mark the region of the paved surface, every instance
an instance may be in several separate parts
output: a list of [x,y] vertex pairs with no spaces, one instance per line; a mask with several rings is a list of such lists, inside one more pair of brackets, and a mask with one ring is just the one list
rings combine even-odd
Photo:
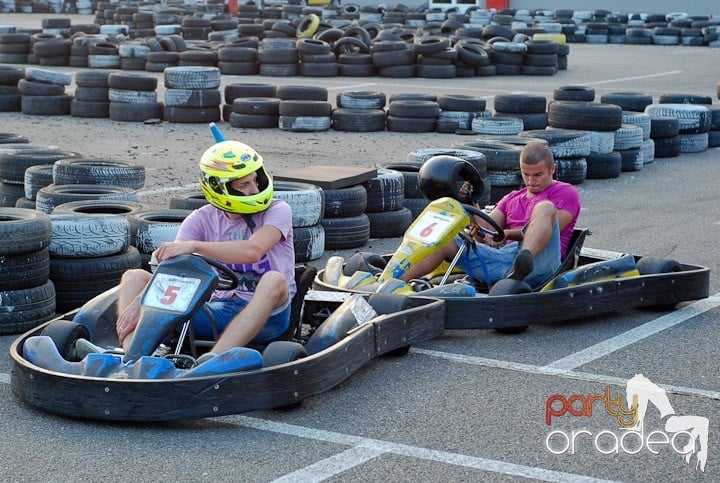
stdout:
[[[588,181],[579,187],[584,205],[579,224],[593,230],[585,246],[678,260],[711,267],[711,297],[667,313],[636,311],[542,327],[534,326],[518,336],[502,336],[492,331],[446,331],[440,338],[413,347],[406,357],[376,359],[333,390],[304,402],[294,411],[270,411],[193,421],[156,424],[111,424],[60,418],[25,407],[10,391],[9,358],[0,358],[0,430],[4,436],[0,473],[5,481],[153,481],[164,478],[179,481],[495,481],[536,480],[717,481],[720,477],[720,365],[718,361],[720,286],[716,241],[720,233],[719,197],[720,153],[713,148],[703,153],[657,160],[638,173],[623,173],[618,180]],[[498,93],[527,92],[552,97],[553,88],[565,85],[593,86],[597,93],[640,90],[656,97],[665,92],[715,95],[718,81],[717,52],[709,48],[571,45],[569,69],[551,77],[505,77],[445,80],[413,79],[290,79],[228,76],[223,81],[326,85],[332,93],[361,89],[386,92],[440,92],[474,94],[489,99]],[[104,120],[87,121],[60,117],[39,118],[4,112],[0,118],[1,130],[26,133],[33,142],[61,145],[81,152],[143,162],[148,169],[148,186],[143,201],[163,207],[173,190],[194,184],[196,158],[211,141],[205,127],[197,125],[130,125]],[[637,438],[626,437],[626,450],[610,451],[612,442],[624,433],[598,402],[591,417],[557,416],[546,426],[546,403],[551,395],[580,395],[572,407],[578,412],[585,396],[610,390],[611,398],[625,397],[625,383],[639,373],[665,388],[675,415],[709,418],[709,451],[704,473],[667,445],[643,446],[638,452]],[[450,146],[452,142],[469,138],[446,134],[408,135],[387,132],[364,135],[332,132],[290,133],[275,130],[236,130],[224,124],[228,137],[245,140],[262,152],[272,169],[320,164],[375,166],[402,159],[412,149]],[[665,430],[669,415],[650,405],[645,420],[644,436]],[[371,240],[367,249],[386,253],[399,243],[395,240]],[[563,446],[574,430],[577,436],[574,454]],[[0,352],[6,353],[14,336],[0,337]]]

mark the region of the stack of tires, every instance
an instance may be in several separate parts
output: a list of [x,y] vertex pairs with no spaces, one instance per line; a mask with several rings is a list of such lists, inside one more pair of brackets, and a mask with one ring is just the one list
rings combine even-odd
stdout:
[[[623,112],[623,116],[622,123],[638,126],[643,129],[643,139],[639,147],[639,151],[643,164],[647,164],[653,161],[655,156],[655,146],[653,141],[650,137],[650,120],[648,115],[644,113],[645,107],[653,103],[653,99],[651,95],[638,92],[611,92],[601,96],[600,103],[613,104],[622,108]],[[632,151],[629,153],[621,153],[622,159],[622,171],[627,171],[631,166],[632,162],[638,161]],[[619,140],[621,145],[623,141]]]
[[24,78],[24,68],[9,66],[0,66],[0,112],[16,112],[21,110],[21,96],[17,87],[18,81]]
[[336,103],[337,107],[332,111],[332,126],[334,130],[350,132],[366,132],[383,131],[385,128],[385,113],[386,95],[380,92],[370,91],[346,91],[337,94],[336,99]]
[[[519,118],[522,122],[522,130],[534,130],[545,129],[548,124],[547,101],[545,97],[526,94],[507,94],[496,96],[494,100],[494,110],[498,116]],[[518,134],[515,132],[507,132],[501,134]]]
[[[222,117],[226,122],[230,122],[233,127],[278,127],[279,99],[276,99],[277,85],[262,83],[234,83],[226,85],[223,91],[224,103],[222,110]],[[244,104],[236,110],[234,105],[235,99],[254,98],[258,99],[247,104],[243,101],[239,101]],[[234,111],[237,116],[231,116]]]
[[327,100],[328,94],[327,88],[311,86],[299,86],[288,85],[277,87],[277,96],[281,101],[278,108],[279,116],[278,123],[279,129],[296,132],[306,132],[325,131],[329,129],[331,124],[332,106]]
[[157,102],[157,78],[147,75],[119,72],[112,72],[108,77],[109,118],[116,121],[131,122],[142,122],[152,119],[162,119],[162,103]]
[[21,96],[21,110],[23,114],[34,115],[69,115],[72,97],[65,93],[65,86],[70,85],[72,79],[70,75],[49,70],[30,67],[25,70],[25,79],[18,80],[18,90]]
[[712,103],[711,97],[688,94],[665,94],[660,96],[658,104],[651,104],[646,107],[645,112],[651,116],[668,117],[678,118],[679,125],[680,153],[693,153],[705,151],[709,144],[709,134],[713,124],[713,114],[710,108]]
[[409,209],[403,206],[404,198],[404,173],[389,169],[379,168],[375,177],[364,183],[367,194],[367,204],[365,212],[369,220],[370,230],[370,238],[390,238],[402,236],[412,222],[413,218],[412,213]]
[[610,179],[619,177],[622,166],[622,158],[619,152],[614,151],[615,133],[622,125],[622,108],[616,105],[590,102],[556,101],[549,104],[548,113],[548,124],[554,128],[585,130],[590,135],[591,143],[591,153],[586,157],[587,169],[586,179]]
[[50,277],[55,286],[57,312],[66,312],[79,307],[92,298],[119,284],[122,275],[126,270],[140,267],[141,258],[138,250],[129,244],[129,223],[123,215],[99,214],[59,213],[58,206],[51,217],[53,235],[50,250]]
[[50,278],[49,248],[53,235],[51,222],[49,216],[29,209],[15,208],[0,208],[0,238],[3,242],[0,246],[0,335],[21,333],[31,329],[54,317],[56,308],[56,294],[54,285]]
[[322,216],[324,209],[324,194],[322,189],[313,184],[287,181],[274,181],[274,198],[285,201],[290,205],[292,212],[293,240],[295,255],[295,263],[301,263],[318,259],[323,255],[325,248],[325,231],[322,224]]
[[325,250],[336,250],[356,248],[366,245],[370,237],[370,221],[365,212],[368,202],[368,195],[365,187],[361,184],[324,190],[324,211],[321,223],[325,233]]
[[443,94],[437,96],[438,105],[440,109],[436,126],[437,132],[452,133],[459,129],[465,131],[470,130],[475,119],[486,118],[490,117],[492,113],[486,109],[486,101],[474,96],[458,94]]
[[164,74],[164,83],[167,90],[171,91],[171,105],[165,104],[163,112],[163,119],[170,122],[195,123],[201,123],[216,122],[220,120],[220,114],[221,94],[219,90],[221,77],[218,67],[202,66],[179,66],[165,69]]
[[30,42],[31,34],[26,32],[8,32],[0,34],[0,63],[13,64],[23,64],[27,63],[28,55],[30,52]]
[[437,100],[427,100],[419,98],[407,98],[391,97],[388,107],[386,122],[388,131],[399,132],[407,132],[414,133],[431,132],[435,131],[440,112],[440,108]]
[[108,118],[110,102],[109,97],[109,79],[110,71],[90,70],[78,72],[75,76],[76,89],[74,98],[71,103],[71,115],[75,117],[94,118]]
[[7,206],[14,206],[26,208],[34,208],[34,203],[25,197],[25,173],[30,167],[45,166],[50,166],[59,159],[66,158],[76,158],[81,157],[76,153],[63,151],[51,146],[46,147],[27,144],[26,147],[15,149],[2,149],[0,156],[0,181],[5,200],[2,202]]

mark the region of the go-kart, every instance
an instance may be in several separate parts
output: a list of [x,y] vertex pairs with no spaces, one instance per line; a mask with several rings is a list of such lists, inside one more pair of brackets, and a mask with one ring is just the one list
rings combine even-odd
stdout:
[[[401,293],[411,296],[436,297],[446,301],[445,329],[493,329],[505,333],[519,333],[532,324],[542,324],[581,319],[600,314],[643,307],[671,310],[680,302],[705,298],[709,296],[709,268],[669,260],[643,258],[630,254],[583,248],[589,230],[575,228],[567,255],[551,278],[539,286],[532,287],[521,281],[503,279],[491,286],[470,279],[457,263],[458,257],[421,279],[407,283],[399,279],[408,269],[459,234],[466,240],[460,250],[471,249],[475,234],[489,234],[498,242],[502,239],[502,230],[486,212],[448,197],[432,201],[407,230],[400,245],[392,256],[359,252],[346,261],[340,257],[332,257],[317,274],[313,286],[314,290],[330,290],[357,293]],[[471,214],[488,222],[481,226]]]
[[[215,289],[230,290],[237,285],[237,276],[222,263],[196,255],[181,255],[159,264],[141,297],[141,316],[128,351],[120,351],[116,333],[117,287],[94,298],[78,309],[46,323],[20,336],[11,346],[11,388],[20,399],[40,409],[67,416],[120,421],[156,421],[198,418],[295,405],[304,399],[332,388],[373,358],[384,354],[403,353],[413,343],[435,337],[444,330],[444,302],[440,300],[384,294],[344,296],[339,307],[333,293],[314,299],[315,310],[327,300],[334,309],[303,315],[304,300],[316,272],[313,267],[296,267],[297,294],[292,301],[291,326],[283,337],[263,347],[235,347],[198,365],[196,358],[214,342],[195,339],[189,319],[202,308]],[[86,354],[78,353],[76,341],[82,337],[103,350]]]

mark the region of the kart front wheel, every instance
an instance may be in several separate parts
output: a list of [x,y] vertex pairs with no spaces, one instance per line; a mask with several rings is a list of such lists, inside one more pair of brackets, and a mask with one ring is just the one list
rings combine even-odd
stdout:
[[79,338],[90,339],[89,333],[86,327],[71,321],[63,320],[58,320],[52,322],[45,327],[40,334],[51,338],[57,348],[60,355],[66,360],[73,362],[77,362],[81,360],[76,350],[75,344]]
[[[489,296],[497,296],[521,294],[532,292],[532,288],[526,283],[512,279],[503,279],[495,283],[489,292]],[[494,329],[499,333],[509,335],[521,333],[525,331],[528,327],[526,324],[522,326],[508,327],[501,327]]]

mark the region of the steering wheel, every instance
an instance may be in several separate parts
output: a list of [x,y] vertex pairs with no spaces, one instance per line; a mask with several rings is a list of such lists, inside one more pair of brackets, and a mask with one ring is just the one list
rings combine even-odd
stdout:
[[462,207],[468,212],[481,218],[489,224],[494,230],[478,225],[471,216],[471,223],[474,228],[476,228],[479,233],[490,235],[496,243],[503,241],[505,237],[503,228],[492,218],[486,212],[468,204],[462,204]]
[[227,291],[234,290],[239,284],[239,279],[236,273],[224,264],[214,259],[198,254],[192,254],[201,259],[218,270],[219,284],[218,282],[217,290]]

